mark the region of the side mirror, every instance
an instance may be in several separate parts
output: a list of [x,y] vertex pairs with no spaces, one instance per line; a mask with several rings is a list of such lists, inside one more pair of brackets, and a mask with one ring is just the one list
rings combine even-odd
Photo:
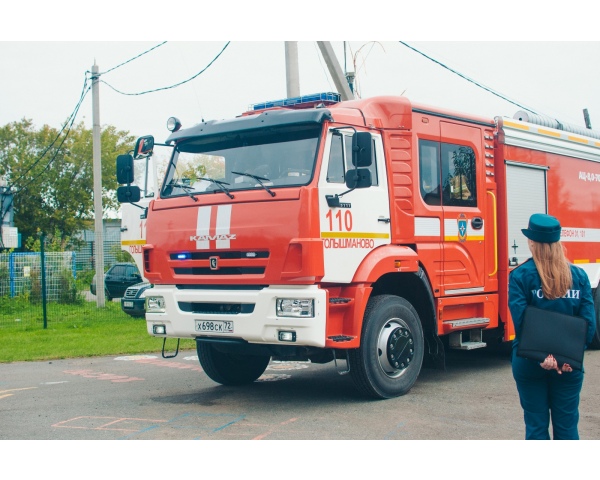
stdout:
[[372,184],[371,173],[368,168],[355,168],[357,169],[348,170],[346,173],[346,185],[349,189],[364,188],[369,188]]
[[120,184],[128,184],[133,183],[134,179],[134,170],[133,157],[128,154],[126,155],[119,155],[116,162],[117,176],[117,182]]
[[352,138],[352,162],[355,167],[369,167],[372,163],[372,138],[370,132],[355,132]]
[[147,136],[144,136],[139,138],[136,143],[135,147],[134,152],[135,159],[145,158],[152,155],[153,151],[154,143],[154,138],[151,134]]
[[117,199],[119,203],[132,203],[139,202],[141,197],[141,192],[139,186],[133,186],[129,185],[127,186],[121,186],[117,188]]

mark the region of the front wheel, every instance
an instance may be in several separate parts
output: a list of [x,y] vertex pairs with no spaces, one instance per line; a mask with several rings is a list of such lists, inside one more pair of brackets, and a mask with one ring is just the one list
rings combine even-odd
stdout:
[[381,399],[390,398],[406,394],[412,388],[421,370],[424,353],[424,342],[422,325],[415,309],[406,299],[391,295],[382,295],[371,298],[367,306],[362,330],[361,347],[349,352],[350,374],[355,384],[360,391],[368,396]]
[[199,360],[202,367],[206,374],[214,381],[223,385],[239,385],[250,384],[260,377],[264,372],[270,360],[270,356],[227,353],[220,351],[211,344],[197,342],[197,351]]

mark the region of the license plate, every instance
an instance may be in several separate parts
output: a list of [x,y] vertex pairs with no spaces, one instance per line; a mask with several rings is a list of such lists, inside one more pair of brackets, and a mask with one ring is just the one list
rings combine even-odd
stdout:
[[200,332],[219,333],[233,333],[234,329],[233,321],[202,321],[196,320],[196,331]]
[[124,301],[123,304],[124,307],[129,308],[133,308],[134,305],[132,301]]

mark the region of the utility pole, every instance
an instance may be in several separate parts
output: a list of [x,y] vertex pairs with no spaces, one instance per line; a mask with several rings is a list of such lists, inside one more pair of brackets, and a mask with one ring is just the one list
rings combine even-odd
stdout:
[[300,97],[299,77],[298,56],[298,46],[296,41],[285,41],[285,48],[286,72],[287,98]]
[[105,306],[104,259],[103,223],[102,190],[101,148],[101,133],[99,109],[99,69],[95,62],[92,68],[92,96],[93,100],[92,104],[93,116],[93,178],[94,200],[95,232],[95,256],[96,286],[97,306],[101,308]]
[[329,72],[340,95],[342,100],[354,100],[354,95],[351,90],[338,62],[330,42],[318,42],[317,43],[329,70]]

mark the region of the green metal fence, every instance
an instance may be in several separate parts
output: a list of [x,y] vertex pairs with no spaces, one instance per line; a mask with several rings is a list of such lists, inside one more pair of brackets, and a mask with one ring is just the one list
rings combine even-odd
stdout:
[[[96,296],[91,293],[90,284],[95,273],[94,256],[89,253],[93,251],[93,245],[84,245],[80,250],[63,252],[37,252],[29,253],[17,252],[0,254],[0,331],[8,329],[33,329],[44,328],[56,322],[97,319],[106,318],[108,309],[112,318],[122,315],[124,320],[130,317],[114,305],[98,308]],[[105,242],[105,271],[118,260],[120,249],[120,241]],[[111,300],[120,306],[120,298]]]

